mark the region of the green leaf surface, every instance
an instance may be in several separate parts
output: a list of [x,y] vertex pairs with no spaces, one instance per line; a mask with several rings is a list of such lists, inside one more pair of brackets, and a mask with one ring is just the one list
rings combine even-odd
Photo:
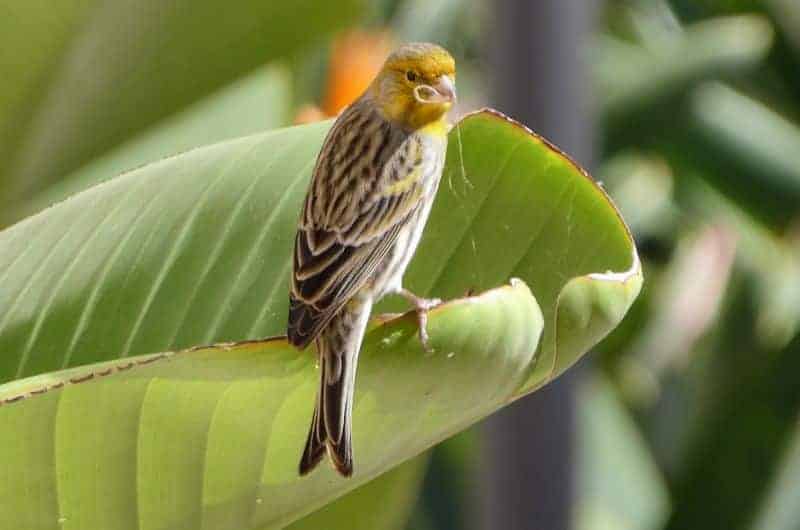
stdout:
[[[519,282],[478,297],[452,302],[431,312],[429,326],[435,353],[426,353],[417,340],[414,314],[382,324],[367,334],[360,362],[359,392],[354,407],[354,446],[358,448],[358,467],[352,480],[341,479],[329,465],[305,479],[297,474],[297,463],[312,411],[318,374],[314,357],[297,351],[282,339],[226,345],[120,360],[48,374],[5,385],[0,396],[1,454],[13,458],[5,465],[6,488],[0,489],[0,523],[24,527],[61,528],[127,528],[138,519],[141,528],[279,528],[446,437],[503,405],[525,377],[542,328],[541,313],[527,286]],[[37,464],[39,448],[53,453],[54,468]],[[46,443],[29,445],[30,438],[46,434]],[[50,491],[54,495],[29,495],[31,488]],[[23,401],[7,403],[21,395],[30,396]]]
[[[92,521],[143,528],[251,528],[286,524],[392,467],[560,373],[617,324],[638,293],[642,275],[629,232],[607,196],[568,158],[531,132],[495,112],[483,111],[464,118],[451,134],[447,167],[427,231],[406,280],[409,288],[448,299],[522,279],[536,296],[535,300],[522,282],[436,311],[431,323],[436,355],[426,356],[418,348],[413,317],[375,328],[366,342],[359,376],[356,418],[357,478],[341,482],[328,469],[302,481],[295,476],[296,461],[310,416],[317,375],[311,354],[300,354],[277,342],[175,354],[148,365],[126,357],[222,341],[250,339],[282,333],[286,319],[290,251],[299,207],[315,156],[329,123],[284,129],[203,148],[141,168],[82,193],[0,233],[0,376],[4,381],[102,361],[135,368],[24,399],[0,409],[7,476],[18,477],[26,485],[0,491],[3,520]],[[7,398],[68,378],[104,371],[94,366],[7,384],[0,390]]]
[[9,53],[0,53],[0,69],[5,77],[0,92],[0,176],[16,186],[17,193],[38,186],[71,171],[139,131],[261,65],[314,44],[357,18],[363,4],[360,0],[345,0],[335,3],[304,0],[289,2],[259,2],[235,0],[224,5],[208,0],[59,1],[57,6],[40,0],[11,0],[0,7],[0,46]]
[[275,65],[260,68],[249,75],[194,103],[187,108],[167,118],[84,165],[34,197],[4,212],[1,221],[17,221],[96,184],[143,165],[191,149],[284,126],[288,123],[292,99],[290,78],[288,69]]
[[427,453],[404,463],[315,512],[286,527],[287,530],[403,530],[415,505],[416,496],[424,477],[428,461]]

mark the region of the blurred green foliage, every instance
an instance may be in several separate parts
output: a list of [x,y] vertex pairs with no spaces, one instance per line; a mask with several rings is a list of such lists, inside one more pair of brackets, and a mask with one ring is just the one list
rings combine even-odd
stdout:
[[3,197],[10,200],[28,196],[148,127],[269,61],[306,49],[344,25],[355,22],[362,9],[362,0],[345,0],[333,3],[304,0],[289,2],[257,2],[238,0],[221,5],[211,0],[139,0],[42,1],[5,1],[0,8],[0,30],[4,50],[0,57],[0,71],[5,76],[0,91],[0,181],[4,182]]
[[[635,233],[645,266],[644,294],[618,330],[597,349],[595,369],[586,372],[579,396],[579,463],[574,522],[579,530],[622,529],[731,529],[786,530],[800,527],[800,495],[795,484],[800,463],[800,383],[800,114],[800,7],[795,0],[608,0],[592,47],[587,54],[595,82],[602,153],[597,175],[617,201]],[[469,514],[442,519],[455,506],[470,506],[480,485],[477,449],[461,458],[463,490],[443,497],[435,473],[454,473],[451,454],[447,443],[436,449],[420,508],[429,512],[430,529],[477,528]],[[462,2],[462,13],[491,3]],[[480,70],[480,54],[472,64]]]
[[[646,77],[658,79],[658,87],[647,93],[631,94],[604,107],[603,178],[625,213],[639,220],[634,226],[649,280],[635,313],[601,349],[600,364],[632,417],[666,488],[669,506],[663,521],[648,528],[790,529],[800,527],[798,512],[786,508],[800,499],[788,486],[789,471],[800,464],[796,451],[800,388],[799,384],[800,262],[800,157],[800,26],[785,13],[799,7],[792,1],[679,1],[667,2],[609,1],[599,42],[619,42],[654,57],[674,57],[663,65],[651,61]],[[627,59],[617,48],[610,47],[596,51],[611,66]]]
[[[647,280],[642,295],[621,327],[603,343],[581,385],[576,522],[580,530],[726,529],[787,530],[800,527],[797,475],[800,464],[800,335],[800,14],[797,0],[607,0],[588,59],[594,76],[602,153],[597,175],[618,202],[639,243]],[[449,47],[459,57],[460,112],[488,104],[485,53],[491,0],[379,0],[363,11],[364,2],[345,2],[345,8],[318,10],[333,3],[304,1],[290,11],[274,3],[232,2],[221,17],[208,1],[194,2],[199,9],[164,11],[158,2],[7,1],[0,9],[0,72],[0,204],[6,224],[92,182],[180,150],[290,122],[298,105],[320,96],[330,35],[343,26],[390,27],[399,39],[433,39]],[[408,528],[427,530],[476,528],[481,446],[474,430],[435,448]],[[346,513],[413,498],[417,477],[411,464],[397,484],[387,481],[342,502]],[[96,42],[122,26],[130,63],[117,65]],[[310,27],[288,24],[281,35],[257,33],[263,17],[306,18]],[[181,64],[162,76],[166,64]],[[396,519],[384,528],[403,527]]]

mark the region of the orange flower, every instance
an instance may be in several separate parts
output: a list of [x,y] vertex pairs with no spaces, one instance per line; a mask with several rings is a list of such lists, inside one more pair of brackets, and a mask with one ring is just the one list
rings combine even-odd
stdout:
[[387,30],[369,32],[361,30],[353,30],[342,35],[335,40],[332,46],[329,67],[329,72],[322,109],[327,115],[332,116],[337,114],[345,107],[361,95],[380,70],[383,63],[393,48],[393,40]]
[[393,48],[393,38],[388,30],[372,31],[352,30],[341,35],[332,43],[327,79],[321,107],[311,103],[302,105],[297,112],[293,123],[302,124],[315,122],[334,116],[360,96],[378,73],[383,63]]

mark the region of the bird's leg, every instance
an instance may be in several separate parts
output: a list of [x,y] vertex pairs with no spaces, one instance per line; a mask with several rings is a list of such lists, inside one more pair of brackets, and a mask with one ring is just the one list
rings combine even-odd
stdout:
[[420,297],[405,288],[399,288],[396,292],[414,306],[417,316],[419,331],[419,337],[425,351],[429,352],[433,351],[429,344],[429,337],[427,331],[427,316],[429,310],[441,304],[441,300],[437,298],[428,299]]

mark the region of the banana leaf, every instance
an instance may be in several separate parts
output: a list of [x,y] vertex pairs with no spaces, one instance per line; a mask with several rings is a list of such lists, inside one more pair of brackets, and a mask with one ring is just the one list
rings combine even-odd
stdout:
[[290,252],[298,211],[313,162],[329,123],[283,129],[201,148],[141,168],[87,190],[0,233],[0,378],[0,452],[5,479],[0,486],[0,522],[4,526],[42,528],[210,528],[215,529],[282,528],[556,377],[621,321],[641,286],[641,270],[630,233],[609,198],[574,162],[544,140],[499,113],[486,110],[467,116],[451,131],[447,167],[426,234],[407,276],[407,285],[417,292],[453,300],[433,311],[429,323],[434,352],[428,354],[419,345],[414,315],[376,319],[364,343],[354,411],[356,474],[346,481],[326,467],[303,479],[295,469],[310,419],[318,373],[312,351],[296,352],[281,339],[256,340],[284,332]]

